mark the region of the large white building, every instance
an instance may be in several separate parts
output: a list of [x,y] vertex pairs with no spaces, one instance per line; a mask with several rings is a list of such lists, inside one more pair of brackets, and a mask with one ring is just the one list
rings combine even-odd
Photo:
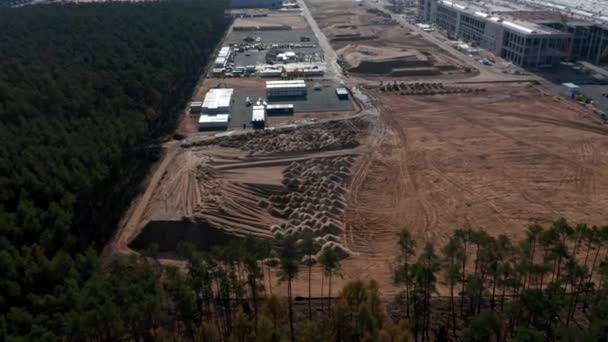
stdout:
[[437,25],[448,36],[477,44],[481,47],[519,66],[532,68],[551,67],[558,65],[561,59],[567,57],[569,34],[556,29],[529,21],[521,20],[507,12],[480,7],[475,4],[462,1],[458,2],[445,0],[419,0],[419,13],[422,18]]
[[[608,64],[608,16],[602,15],[601,6],[590,5],[593,0],[554,0],[551,2],[543,0],[522,0],[518,1],[496,0],[489,2],[482,2],[463,0],[419,0],[418,12],[421,19],[433,23],[449,36],[455,38],[478,44],[482,48],[523,67],[536,68],[558,65],[561,60],[584,60],[597,64]],[[587,3],[586,10],[578,8],[578,1]]]
[[230,58],[232,51],[230,47],[222,47],[219,52],[217,58],[215,59],[214,66],[216,68],[225,68]]
[[205,114],[214,114],[229,113],[234,89],[230,88],[217,88],[215,89],[210,89],[207,93],[203,102],[202,107],[202,112]]
[[199,130],[218,129],[224,129],[228,127],[230,120],[230,114],[215,114],[213,115],[201,114],[199,118]]
[[306,96],[307,92],[306,84],[304,80],[283,80],[279,81],[266,81],[266,94],[268,98],[285,97],[301,97]]

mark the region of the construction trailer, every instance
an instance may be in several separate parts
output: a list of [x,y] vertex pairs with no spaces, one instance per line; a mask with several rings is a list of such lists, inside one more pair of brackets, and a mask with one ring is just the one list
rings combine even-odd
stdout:
[[227,129],[230,121],[230,114],[215,114],[211,115],[205,114],[201,114],[199,118],[199,130],[208,130],[223,129]]
[[214,62],[214,68],[222,68],[226,67],[232,53],[232,49],[229,47],[222,47],[219,52]]
[[348,89],[344,88],[336,88],[336,93],[339,99],[342,100],[346,100],[349,98],[349,94]]
[[306,85],[304,80],[283,80],[279,81],[266,81],[266,94],[268,98],[287,97],[305,97],[307,94],[307,90]]
[[200,101],[192,101],[190,104],[190,113],[200,113],[202,109],[202,102]]
[[253,106],[252,111],[252,116],[251,123],[253,128],[256,129],[264,129],[265,125],[265,107],[263,106]]
[[229,113],[234,89],[230,88],[215,88],[208,91],[203,102],[202,107],[202,112],[205,114],[212,114]]
[[266,113],[269,115],[290,115],[294,113],[294,105],[292,104],[270,104],[266,106]]
[[560,88],[560,91],[561,95],[570,98],[574,98],[575,96],[579,95],[580,91],[580,87],[573,83],[563,83]]

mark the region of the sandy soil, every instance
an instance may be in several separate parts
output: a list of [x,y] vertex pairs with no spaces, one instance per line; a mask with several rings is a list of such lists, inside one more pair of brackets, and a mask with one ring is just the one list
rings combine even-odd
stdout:
[[562,216],[572,221],[600,225],[608,221],[608,180],[606,168],[608,164],[608,130],[590,113],[572,102],[546,95],[530,85],[487,85],[488,91],[481,95],[402,96],[397,93],[372,92],[380,107],[382,121],[376,148],[358,160],[363,165],[355,174],[362,174],[353,180],[346,215],[345,243],[358,255],[344,261],[344,281],[357,278],[379,280],[385,295],[394,291],[391,281],[391,265],[398,256],[397,233],[401,227],[409,227],[420,246],[430,241],[439,247],[446,243],[453,230],[464,227],[483,228],[493,235],[505,234],[513,238],[522,238],[527,225],[535,222],[546,224]]
[[246,27],[251,26],[255,26],[259,27],[264,26],[272,26],[285,25],[290,26],[294,29],[306,28],[307,26],[306,20],[298,13],[283,13],[271,12],[267,17],[245,18],[237,18],[234,22],[233,27],[245,26]]
[[[338,53],[341,59],[345,61],[347,65],[356,65],[353,61],[363,57],[379,65],[363,72],[352,70],[353,74],[359,77],[376,78],[381,74],[389,74],[381,70],[388,68],[408,68],[407,65],[403,66],[394,65],[396,53],[421,54],[428,63],[427,67],[438,66],[441,71],[441,76],[464,78],[473,76],[475,72],[468,69],[463,63],[432,43],[427,41],[416,34],[364,6],[357,6],[351,1],[334,0],[330,1],[314,0],[307,0],[306,2],[319,26],[330,41],[332,46]],[[405,79],[415,77],[439,77],[435,72],[417,70],[406,76],[402,75],[398,79]],[[410,58],[404,58],[404,62],[408,62]],[[374,53],[370,53],[370,49],[374,49]],[[376,68],[379,72],[372,72]],[[383,62],[389,60],[387,64]],[[386,64],[384,69],[382,64]],[[411,66],[415,68],[420,66]]]

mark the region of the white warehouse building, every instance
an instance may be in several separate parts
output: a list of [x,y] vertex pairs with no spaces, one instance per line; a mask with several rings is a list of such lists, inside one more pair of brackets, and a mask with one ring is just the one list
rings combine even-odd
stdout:
[[222,129],[224,129],[228,127],[230,120],[229,114],[220,114],[210,115],[202,114],[199,118],[199,130]]
[[234,89],[230,88],[217,88],[215,89],[210,89],[207,93],[203,102],[202,107],[202,112],[205,114],[218,114],[229,113]]
[[306,84],[304,80],[291,80],[287,81],[266,81],[266,94],[268,98],[279,97],[302,97],[306,96],[307,92]]
[[215,59],[214,66],[216,68],[224,68],[226,65],[229,59],[232,52],[231,48],[229,47],[222,47],[219,52],[217,58]]

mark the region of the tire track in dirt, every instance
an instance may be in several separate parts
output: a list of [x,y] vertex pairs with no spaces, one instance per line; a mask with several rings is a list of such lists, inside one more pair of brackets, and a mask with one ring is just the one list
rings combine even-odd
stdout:
[[[406,216],[404,212],[397,213],[397,221],[401,222],[405,225],[406,222],[411,223],[410,227],[417,231],[417,236],[424,236],[426,240],[430,237],[428,233],[430,228],[437,224],[437,214],[433,207],[419,189],[415,179],[409,167],[408,140],[404,130],[395,118],[394,113],[382,105],[381,115],[382,119],[386,122],[397,135],[400,148],[398,155],[399,176],[395,183],[398,188],[398,193],[404,194],[410,189],[415,193],[421,210],[416,217],[412,219]],[[407,196],[399,196],[397,207],[402,208]]]

